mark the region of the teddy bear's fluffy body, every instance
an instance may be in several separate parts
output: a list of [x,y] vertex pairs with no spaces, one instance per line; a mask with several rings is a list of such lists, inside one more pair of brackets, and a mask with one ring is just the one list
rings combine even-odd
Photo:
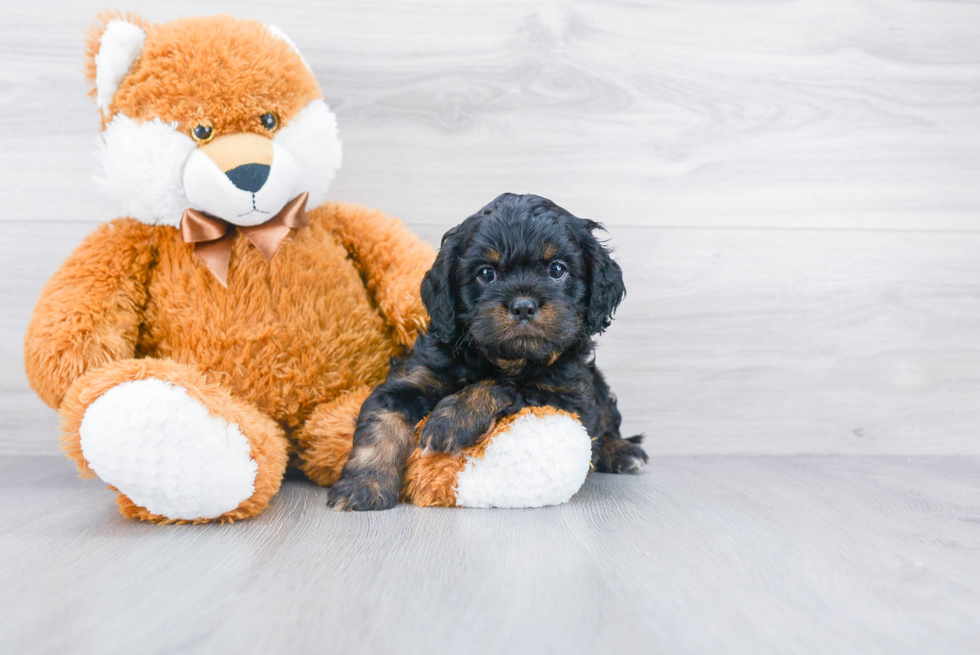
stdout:
[[[112,220],[89,235],[45,286],[25,336],[25,369],[34,390],[63,416],[63,445],[84,474],[136,485],[120,491],[119,505],[124,515],[160,522],[187,520],[235,520],[259,513],[278,490],[289,458],[317,484],[332,484],[344,464],[359,407],[371,388],[383,379],[391,356],[406,352],[426,318],[417,288],[435,253],[396,220],[362,206],[323,202],[341,156],[335,118],[323,101],[314,76],[292,42],[274,27],[224,16],[183,19],[153,26],[134,16],[109,13],[95,25],[89,39],[88,72],[103,120],[103,184],[130,217]],[[215,142],[224,137],[241,164],[256,160],[242,148],[263,140],[276,150],[269,180],[287,163],[281,196],[309,195],[308,225],[291,231],[270,261],[240,232],[233,238],[227,280],[220,280],[179,232],[182,211],[196,207],[185,186],[192,157],[212,197],[224,196],[276,213],[283,203],[235,188],[192,136],[195,125],[211,127]],[[215,514],[156,512],[130,496],[156,500],[158,508],[169,508],[185,490],[194,450],[179,442],[211,428],[225,426],[217,437],[245,448],[253,463],[243,483],[252,493]],[[199,478],[221,480],[220,469],[202,453]],[[180,424],[151,416],[151,409],[172,406]],[[279,121],[272,131],[258,117],[271,112]],[[235,226],[237,213],[221,217]],[[99,411],[85,413],[101,397]],[[195,428],[188,417],[203,416]]]
[[[101,227],[87,238],[46,285],[29,327],[25,345],[27,375],[41,398],[64,415],[66,449],[86,469],[79,442],[78,427],[88,404],[110,388],[128,381],[153,377],[178,385],[231,423],[237,424],[254,443],[259,466],[256,500],[267,502],[278,488],[288,453],[295,453],[297,464],[318,484],[332,484],[345,461],[358,408],[370,389],[384,378],[389,358],[408,347],[426,317],[416,288],[435,255],[397,221],[357,206],[329,203],[309,212],[310,226],[297,231],[270,263],[243,237],[235,239],[227,289],[193,257],[193,248],[175,238],[171,227],[146,225],[132,219],[119,219]],[[128,502],[124,510],[151,517]],[[244,517],[255,512],[246,507],[239,512]]]

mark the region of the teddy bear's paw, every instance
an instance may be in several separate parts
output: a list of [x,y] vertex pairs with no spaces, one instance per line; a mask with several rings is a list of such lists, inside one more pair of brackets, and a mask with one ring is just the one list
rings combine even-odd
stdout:
[[457,474],[456,505],[466,507],[499,507],[503,508],[536,507],[560,504],[568,501],[581,487],[589,471],[591,458],[591,440],[583,425],[568,414],[555,414],[542,415],[528,414],[518,417],[508,429],[495,436],[486,448],[482,458],[468,456],[465,468]]
[[250,455],[250,443],[236,424],[230,424],[220,417],[211,415],[206,407],[181,387],[158,379],[145,379],[119,384],[91,403],[85,411],[79,430],[81,450],[89,466],[103,480],[116,488],[136,504],[157,515],[173,520],[211,519],[235,509],[254,493],[257,465]]

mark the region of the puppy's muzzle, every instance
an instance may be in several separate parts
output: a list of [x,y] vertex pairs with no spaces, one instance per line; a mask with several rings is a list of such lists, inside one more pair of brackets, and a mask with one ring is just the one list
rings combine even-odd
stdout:
[[521,321],[527,321],[533,318],[537,312],[539,307],[537,302],[532,298],[525,296],[519,296],[511,301],[508,308],[512,316]]

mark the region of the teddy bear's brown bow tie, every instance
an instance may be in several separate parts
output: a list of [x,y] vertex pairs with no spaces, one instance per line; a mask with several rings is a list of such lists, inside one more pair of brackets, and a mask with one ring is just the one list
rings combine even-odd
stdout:
[[304,192],[291,201],[276,215],[264,223],[254,226],[237,226],[223,220],[193,209],[186,209],[182,217],[180,227],[181,234],[185,242],[194,244],[195,255],[207,266],[223,286],[227,286],[227,276],[236,229],[241,231],[260,251],[269,262],[274,258],[281,244],[292,228],[304,227],[308,225],[308,219],[305,210],[308,194]]

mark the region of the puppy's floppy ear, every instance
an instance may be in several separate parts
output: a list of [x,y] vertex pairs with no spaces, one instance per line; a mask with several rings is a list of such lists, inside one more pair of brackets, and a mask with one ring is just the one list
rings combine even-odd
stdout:
[[594,236],[593,231],[597,229],[604,229],[600,223],[585,219],[578,219],[580,222],[578,232],[579,240],[589,271],[590,277],[588,307],[586,314],[586,325],[592,335],[600,333],[609,327],[614,312],[626,294],[621,267],[611,257],[611,252]]
[[457,333],[455,304],[456,300],[455,288],[456,284],[456,261],[459,255],[458,251],[461,240],[459,233],[461,226],[457,226],[445,233],[436,259],[431,269],[425,274],[421,286],[421,298],[429,316],[428,332],[441,342],[450,343],[455,339]]

